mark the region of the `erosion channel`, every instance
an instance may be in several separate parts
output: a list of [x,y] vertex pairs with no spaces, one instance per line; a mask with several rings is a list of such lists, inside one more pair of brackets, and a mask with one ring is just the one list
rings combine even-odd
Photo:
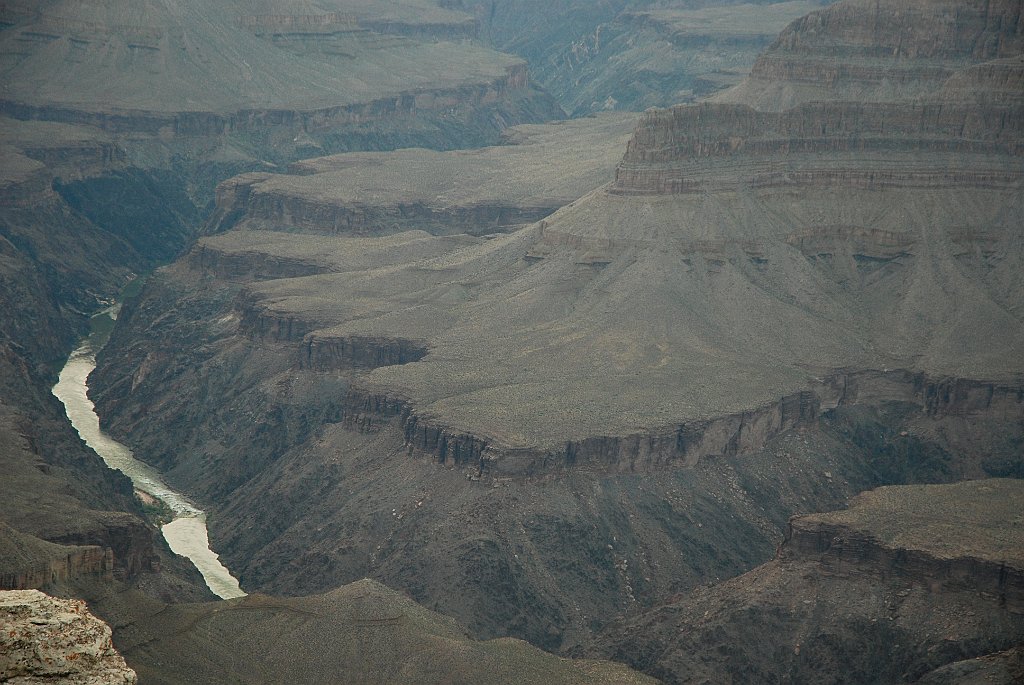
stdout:
[[65,406],[67,416],[86,444],[98,453],[109,467],[121,471],[130,478],[136,489],[164,503],[173,512],[173,520],[162,526],[162,533],[172,551],[191,560],[200,572],[212,592],[224,599],[245,596],[237,580],[223,564],[209,546],[205,512],[166,484],[156,469],[135,458],[130,448],[112,438],[101,430],[93,402],[88,397],[88,377],[96,365],[96,355],[108,339],[120,308],[119,302],[96,314],[92,320],[92,332],[75,348],[61,372],[52,392]]

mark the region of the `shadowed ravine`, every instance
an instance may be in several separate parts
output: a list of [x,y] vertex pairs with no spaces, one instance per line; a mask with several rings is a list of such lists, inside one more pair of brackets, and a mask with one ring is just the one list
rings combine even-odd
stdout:
[[69,419],[87,445],[97,452],[110,468],[120,470],[132,480],[135,488],[151,495],[166,504],[174,514],[174,519],[162,527],[162,533],[172,551],[191,560],[203,576],[211,591],[224,599],[245,596],[238,582],[209,547],[205,513],[180,494],[168,487],[154,468],[135,458],[131,450],[101,431],[93,403],[88,396],[87,378],[96,365],[96,355],[109,336],[109,331],[120,307],[116,305],[94,317],[94,331],[73,351],[61,372],[53,393],[64,405]]

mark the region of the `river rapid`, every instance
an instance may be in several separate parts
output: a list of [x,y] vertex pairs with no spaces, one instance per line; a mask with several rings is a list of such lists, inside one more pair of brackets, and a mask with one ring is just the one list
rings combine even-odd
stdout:
[[114,305],[93,317],[93,332],[73,351],[61,372],[53,393],[64,405],[69,419],[87,445],[97,452],[109,467],[121,471],[131,479],[135,488],[163,502],[173,513],[173,520],[162,526],[162,533],[172,551],[191,560],[202,575],[211,591],[223,599],[245,596],[237,581],[210,548],[205,513],[183,495],[170,488],[163,480],[157,470],[134,457],[131,449],[115,440],[101,430],[93,402],[88,397],[88,377],[96,365],[96,354],[108,338],[120,308]]

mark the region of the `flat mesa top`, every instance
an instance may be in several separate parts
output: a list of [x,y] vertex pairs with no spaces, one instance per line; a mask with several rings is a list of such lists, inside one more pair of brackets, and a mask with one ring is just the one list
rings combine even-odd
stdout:
[[457,29],[473,19],[467,14],[428,7],[427,3],[400,4],[366,0],[328,12],[300,2],[252,3],[235,0],[213,3],[178,3],[165,0],[137,3],[120,0],[56,1],[41,7],[21,1],[5,8],[5,25],[0,30],[0,75],[4,83],[3,99],[36,105],[65,106],[88,111],[231,112],[249,108],[311,109],[360,103],[419,89],[443,89],[494,81],[522,60],[462,40]]
[[990,479],[945,485],[889,486],[866,492],[854,498],[848,510],[802,516],[799,521],[843,526],[865,532],[889,547],[919,550],[941,558],[974,557],[1024,569],[1024,481],[1013,479]]
[[821,3],[813,0],[793,0],[766,5],[746,4],[690,9],[661,9],[635,13],[638,15],[666,25],[680,36],[724,35],[729,36],[769,36],[773,38],[792,21],[822,7]]
[[609,181],[632,133],[638,114],[609,114],[579,120],[515,127],[506,136],[508,144],[478,149],[440,152],[422,149],[406,149],[384,153],[347,153],[297,162],[292,168],[304,175],[263,174],[248,176],[257,179],[256,192],[296,196],[320,202],[384,206],[418,201],[440,208],[464,205],[499,203],[546,206],[566,203]]

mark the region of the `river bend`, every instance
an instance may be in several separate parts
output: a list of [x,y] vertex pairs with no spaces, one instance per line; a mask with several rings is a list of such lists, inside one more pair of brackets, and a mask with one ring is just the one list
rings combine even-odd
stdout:
[[[107,338],[107,333],[94,333],[72,352],[53,389],[53,394],[64,404],[68,418],[87,445],[97,452],[109,467],[123,472],[131,479],[135,488],[165,503],[173,513],[173,520],[162,526],[162,533],[172,551],[191,560],[202,575],[211,591],[223,599],[245,596],[238,582],[209,547],[205,513],[185,497],[167,486],[156,469],[135,458],[131,449],[115,440],[101,430],[93,402],[88,398],[88,376],[96,365],[96,354]],[[96,316],[115,319],[119,307],[115,306]],[[110,325],[96,327],[101,331]]]

